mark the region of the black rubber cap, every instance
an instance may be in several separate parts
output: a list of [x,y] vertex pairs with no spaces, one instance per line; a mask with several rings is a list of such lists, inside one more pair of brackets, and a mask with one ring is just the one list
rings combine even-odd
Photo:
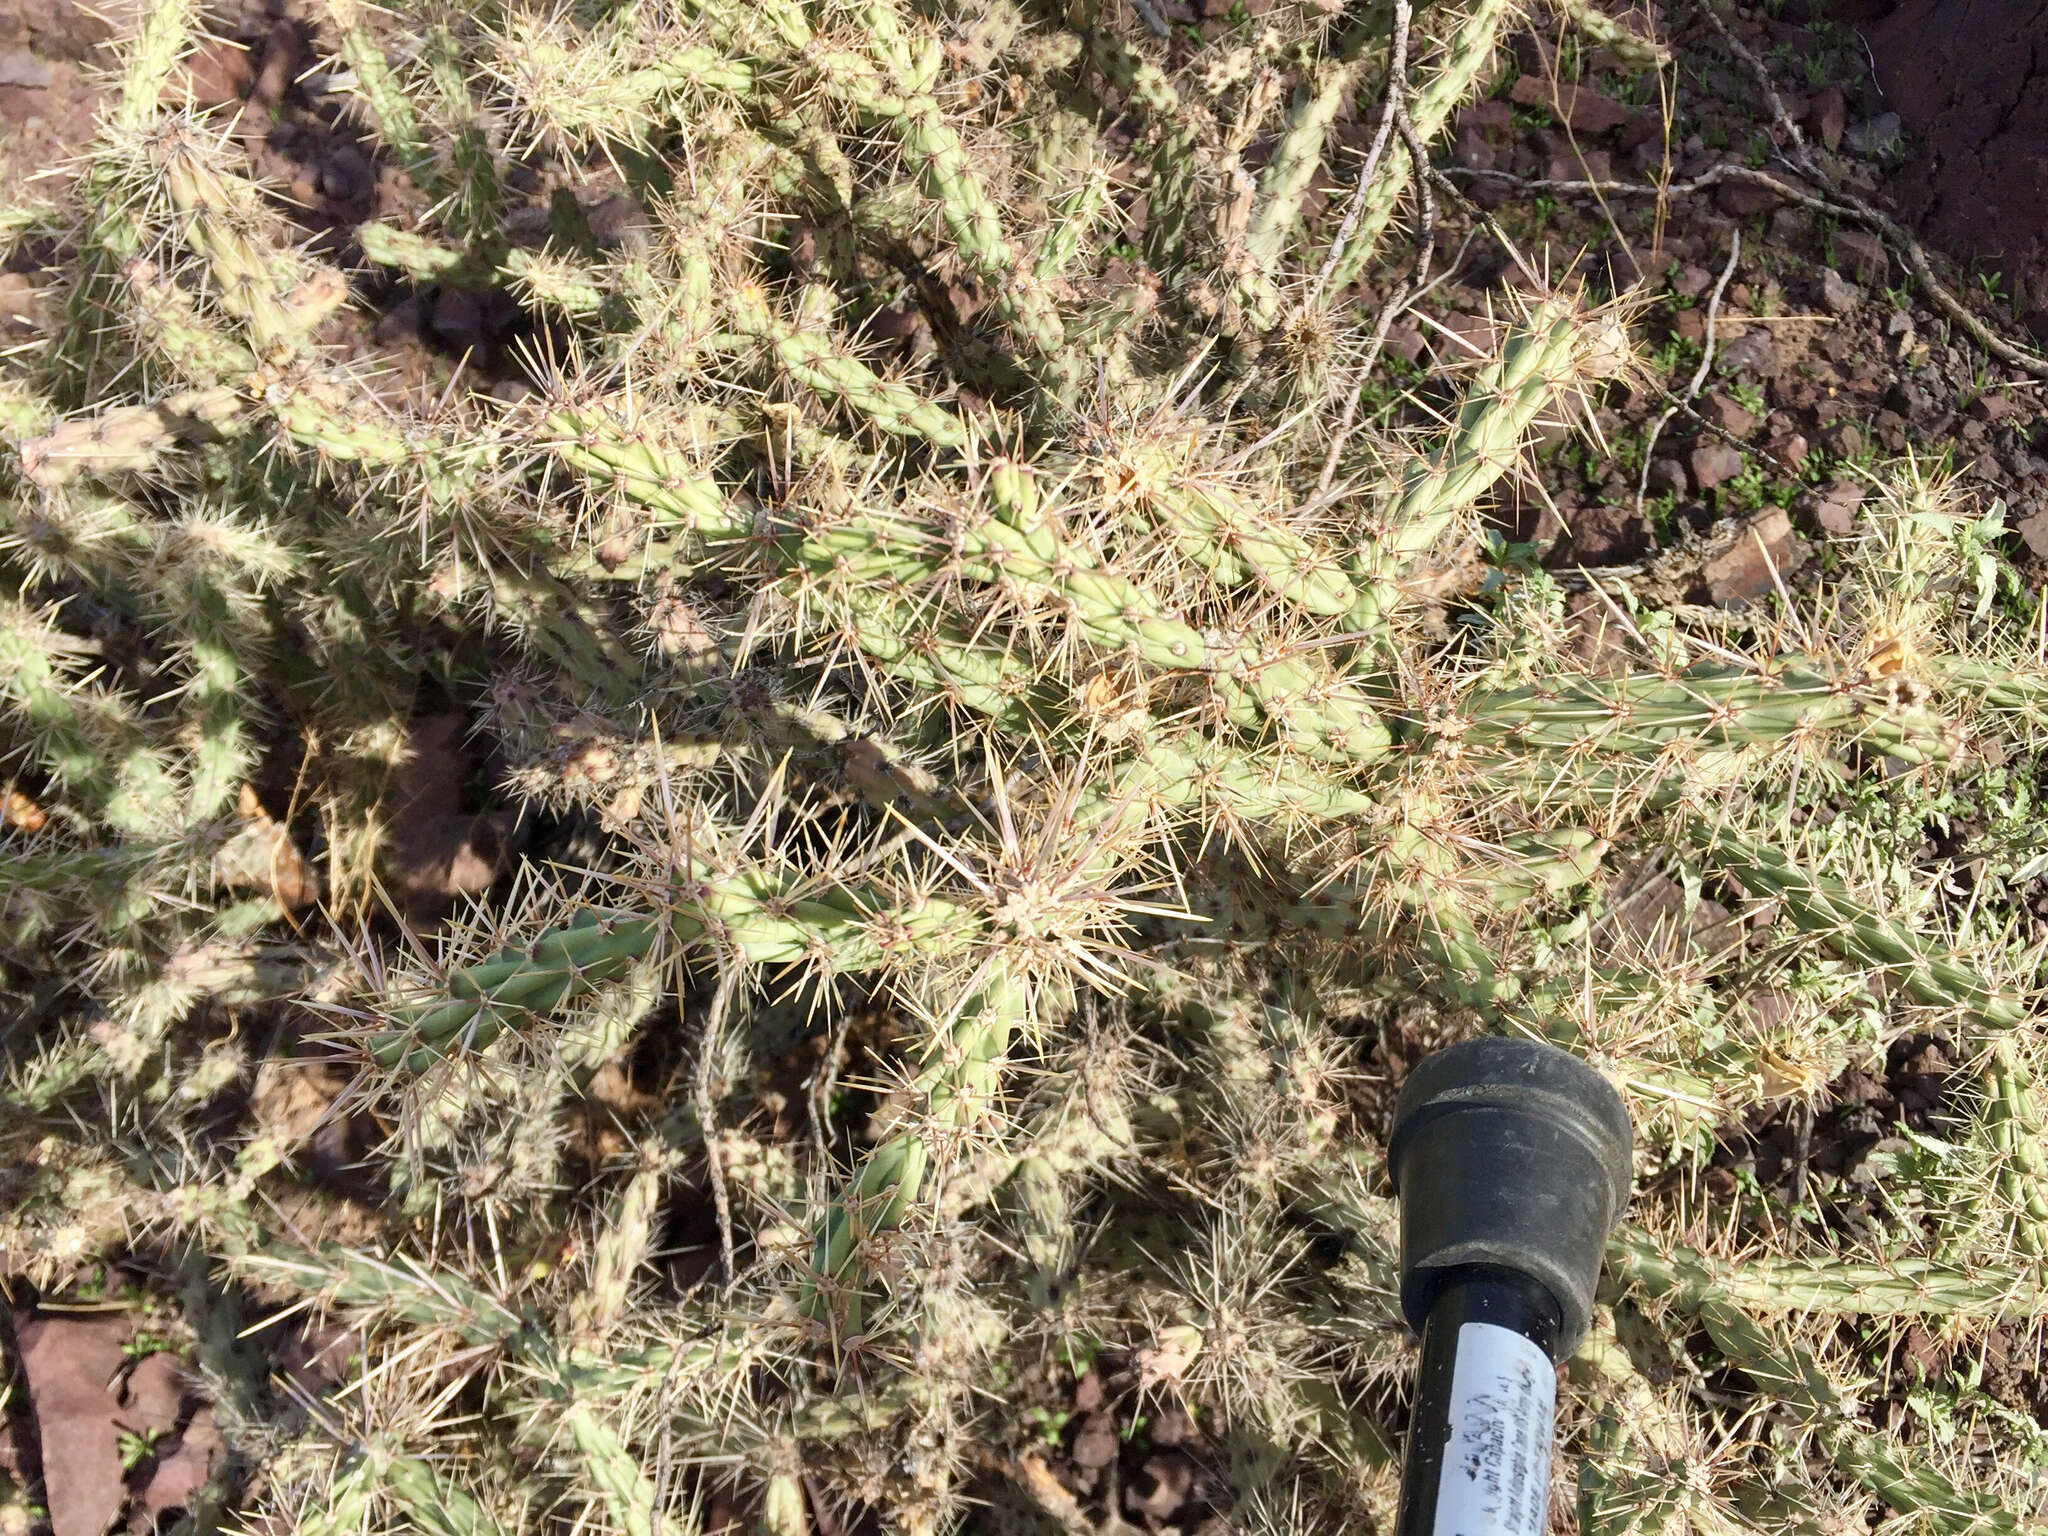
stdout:
[[1437,1294],[1459,1271],[1478,1264],[1520,1271],[1547,1287],[1563,1319],[1554,1358],[1569,1356],[1590,1324],[1600,1266],[1609,1231],[1627,1203],[1631,1182],[1632,1131],[1625,1106],[1612,1086],[1589,1066],[1556,1047],[1519,1039],[1482,1037],[1424,1057],[1402,1087],[1389,1148],[1389,1167],[1401,1204],[1401,1306],[1410,1325],[1420,1333]]

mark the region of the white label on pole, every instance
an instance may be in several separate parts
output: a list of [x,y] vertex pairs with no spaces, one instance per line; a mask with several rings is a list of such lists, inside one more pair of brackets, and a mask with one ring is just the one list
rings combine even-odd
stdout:
[[1544,1536],[1547,1524],[1555,1390],[1554,1369],[1544,1350],[1514,1331],[1488,1323],[1466,1322],[1459,1329],[1448,1419],[1449,1430],[1441,1468],[1433,1536]]

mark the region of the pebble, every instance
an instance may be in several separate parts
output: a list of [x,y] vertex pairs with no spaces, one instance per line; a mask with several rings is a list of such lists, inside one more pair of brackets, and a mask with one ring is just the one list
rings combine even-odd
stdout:
[[1846,130],[1843,141],[1852,153],[1868,156],[1884,153],[1895,147],[1901,139],[1903,126],[1901,116],[1895,112],[1888,112],[1856,124]]
[[1807,119],[1811,131],[1828,151],[1840,149],[1846,125],[1846,103],[1843,92],[1836,86],[1829,86],[1817,93],[1809,104]]
[[1820,276],[1820,297],[1822,305],[1831,314],[1842,316],[1852,313],[1861,301],[1861,291],[1831,267],[1823,267]]
[[1889,257],[1881,240],[1876,236],[1860,229],[1839,229],[1830,237],[1835,265],[1855,281],[1867,287],[1883,286],[1889,272]]
[[1681,298],[1697,299],[1712,285],[1713,277],[1706,269],[1695,264],[1689,264],[1680,268],[1670,281],[1671,290]]
[[1647,480],[1647,490],[1653,494],[1683,494],[1687,488],[1686,468],[1677,460],[1670,458],[1659,458],[1652,461]]
[[1689,458],[1693,481],[1697,489],[1703,492],[1714,488],[1740,475],[1744,468],[1744,458],[1739,450],[1727,444],[1713,443],[1694,448]]
[[1854,458],[1862,452],[1864,445],[1864,434],[1853,422],[1837,422],[1823,434],[1823,443],[1833,452],[1844,458]]
[[1709,396],[1704,415],[1732,437],[1747,438],[1757,426],[1757,417],[1725,395],[1714,394]]
[[1865,488],[1860,482],[1838,479],[1819,492],[1810,492],[1801,498],[1802,510],[1808,512],[1825,532],[1835,537],[1845,537],[1852,533],[1857,512],[1866,494]]
[[34,89],[48,88],[53,78],[50,69],[27,49],[12,49],[0,53],[0,85]]
[[1763,327],[1754,327],[1728,341],[1719,350],[1718,370],[1725,375],[1766,379],[1777,377],[1779,362],[1775,346]]
[[1587,88],[1566,84],[1554,85],[1549,79],[1533,74],[1525,74],[1517,78],[1510,90],[1510,98],[1514,103],[1549,110],[1578,134],[1599,135],[1620,127],[1632,117],[1632,109]]
[[1751,518],[1726,550],[1709,560],[1702,568],[1702,577],[1714,602],[1728,607],[1775,592],[1778,580],[1797,570],[1805,562],[1805,551],[1793,532],[1787,512],[1774,506]]

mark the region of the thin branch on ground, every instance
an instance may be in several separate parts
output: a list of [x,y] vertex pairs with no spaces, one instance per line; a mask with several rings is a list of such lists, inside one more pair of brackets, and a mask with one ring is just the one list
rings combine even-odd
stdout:
[[1364,204],[1365,193],[1376,176],[1399,110],[1397,106],[1404,92],[1411,25],[1411,6],[1408,0],[1396,0],[1386,90],[1379,121],[1344,218],[1306,302],[1310,308],[1318,302],[1352,238]]
[[1637,517],[1643,516],[1654,453],[1662,432],[1672,417],[1696,399],[1711,369],[1717,346],[1717,323],[1721,303],[1738,264],[1741,251],[1741,235],[1739,228],[1731,233],[1730,253],[1711,293],[1704,317],[1703,356],[1684,393],[1660,414],[1646,437],[1635,505]]
[[1924,247],[1890,218],[1853,195],[1831,188],[1833,198],[1813,193],[1772,174],[1745,166],[1721,165],[1687,181],[1664,186],[1615,180],[1567,180],[1526,178],[1500,171],[1453,168],[1449,174],[1484,177],[1526,190],[1571,194],[1605,194],[1663,198],[1692,195],[1730,181],[1760,187],[1794,204],[1841,219],[1865,225],[1899,248],[1935,306],[1995,358],[2036,378],[2048,379],[2048,359],[2006,339],[1966,307],[1935,274]]

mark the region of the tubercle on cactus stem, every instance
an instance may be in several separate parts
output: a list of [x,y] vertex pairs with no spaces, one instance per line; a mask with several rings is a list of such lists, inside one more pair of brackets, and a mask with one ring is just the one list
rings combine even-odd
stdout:
[[73,648],[64,636],[26,606],[0,602],[0,704],[10,705],[27,727],[27,736],[58,786],[82,801],[82,809],[118,830],[141,834],[166,830],[178,824],[176,779],[146,734],[140,716],[124,698],[82,685],[54,660]]
[[511,1018],[544,1012],[595,983],[621,976],[659,942],[683,945],[712,935],[754,965],[816,968],[828,974],[878,969],[893,963],[958,951],[981,931],[967,908],[933,895],[902,903],[877,890],[829,887],[810,893],[811,880],[754,867],[721,876],[702,870],[674,895],[659,927],[651,919],[590,917],[543,934],[524,950],[514,950],[449,977],[450,999],[413,1014],[404,1029],[372,1035],[368,1049],[379,1064],[426,1071],[457,1042],[472,1052],[489,1043]]
[[159,112],[164,91],[183,53],[199,8],[191,0],[169,0],[144,12],[141,29],[126,51],[121,79],[121,94],[114,118],[117,128],[130,131],[145,127]]
[[380,45],[364,25],[358,0],[325,0],[327,13],[339,35],[341,57],[355,77],[355,92],[371,119],[376,132],[418,186],[429,194],[440,190],[439,162],[425,136],[414,105],[395,77]]
[[1669,48],[1600,10],[1589,0],[1560,0],[1559,9],[1590,42],[1611,50],[1626,67],[1636,71],[1667,66],[1671,61]]
[[190,295],[162,277],[147,262],[132,262],[125,275],[135,299],[137,341],[163,354],[190,383],[201,388],[219,386],[248,376],[258,365],[249,349],[211,325],[198,311]]
[[311,341],[308,326],[286,301],[286,295],[303,277],[296,260],[267,242],[253,186],[219,168],[215,144],[193,127],[178,125],[163,133],[152,147],[153,157],[174,209],[184,218],[184,238],[206,261],[212,273],[217,303],[246,326],[258,353],[266,358],[287,359],[305,350]]
[[1078,467],[1094,476],[1111,506],[1132,505],[1225,588],[1242,583],[1248,572],[1284,601],[1319,617],[1341,617],[1350,612],[1358,598],[1336,555],[1319,549],[1282,523],[1263,516],[1247,498],[1226,485],[1205,481],[1193,470],[1198,443],[1188,440],[1178,452],[1164,442],[1140,439]]
[[[1998,1193],[2010,1208],[2016,1245],[2022,1253],[2038,1261],[2048,1256],[2048,1152],[2044,1152],[2044,1138],[2048,1138],[2031,1074],[2023,1065],[2010,1037],[1994,1041],[1984,1078],[1989,1101],[1984,1112],[1985,1128],[1995,1153],[2004,1160],[1998,1176]],[[2037,1301],[2031,1310],[2038,1314],[2043,1306]]]
[[[763,49],[762,59],[794,66],[817,89],[895,133],[925,193],[938,204],[943,222],[969,269],[993,286],[997,307],[1035,354],[1051,358],[1060,353],[1065,339],[1060,317],[1045,290],[1023,266],[961,139],[930,92],[938,62],[916,54],[891,5],[875,0],[861,8],[867,50],[859,53],[819,44],[795,8],[771,8],[763,18],[729,4],[698,7],[726,37],[746,48]],[[718,71],[739,69],[735,61],[691,58],[689,84],[741,93],[752,89],[752,74],[725,76]],[[644,102],[670,88],[671,63],[622,82],[619,94]]]

